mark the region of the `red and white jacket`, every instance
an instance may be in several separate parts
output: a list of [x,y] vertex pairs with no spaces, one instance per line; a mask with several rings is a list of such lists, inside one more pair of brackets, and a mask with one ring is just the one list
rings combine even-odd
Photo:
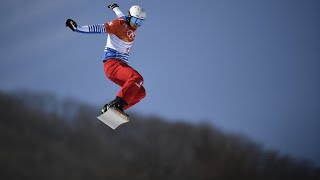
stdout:
[[128,63],[129,53],[134,40],[136,35],[136,32],[128,25],[127,20],[127,16],[124,15],[118,7],[117,7],[112,10],[116,13],[116,14],[118,18],[110,22],[107,22],[103,24],[87,25],[82,26],[78,26],[75,31],[81,33],[87,33],[91,34],[96,33],[107,33],[107,42],[104,51],[104,56],[103,61],[105,61],[111,58],[113,58],[118,59],[127,63]]

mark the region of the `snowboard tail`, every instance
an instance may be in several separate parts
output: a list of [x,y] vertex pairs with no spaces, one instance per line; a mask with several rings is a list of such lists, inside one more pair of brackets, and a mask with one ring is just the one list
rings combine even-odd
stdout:
[[123,112],[115,108],[111,107],[106,111],[106,112],[99,116],[97,118],[114,130],[119,126],[124,123],[130,122],[129,121],[129,116]]

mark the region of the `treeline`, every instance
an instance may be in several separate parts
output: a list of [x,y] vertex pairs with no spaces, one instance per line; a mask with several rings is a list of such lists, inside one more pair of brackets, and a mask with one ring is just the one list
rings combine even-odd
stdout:
[[124,179],[139,180],[230,180],[236,179],[241,180],[320,180],[320,170],[308,161],[296,160],[291,157],[279,155],[276,151],[265,151],[257,144],[245,137],[223,133],[218,129],[205,124],[193,125],[185,123],[172,123],[157,117],[145,117],[135,114],[130,115],[131,121],[121,126],[115,131],[105,125],[96,118],[99,109],[79,103],[73,100],[61,100],[51,95],[32,95],[28,94],[8,95],[0,92],[0,179],[10,180],[14,179],[51,180],[120,180]]

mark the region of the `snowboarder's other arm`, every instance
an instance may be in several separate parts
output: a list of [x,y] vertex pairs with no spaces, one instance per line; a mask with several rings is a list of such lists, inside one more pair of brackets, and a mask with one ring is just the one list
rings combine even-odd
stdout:
[[106,33],[106,29],[104,25],[104,24],[89,25],[79,26],[77,24],[74,20],[70,19],[67,19],[66,22],[66,26],[70,28],[72,31],[82,33]]
[[125,17],[125,15],[120,9],[118,4],[115,3],[113,4],[108,5],[108,9],[109,8],[114,11],[118,18],[123,17]]

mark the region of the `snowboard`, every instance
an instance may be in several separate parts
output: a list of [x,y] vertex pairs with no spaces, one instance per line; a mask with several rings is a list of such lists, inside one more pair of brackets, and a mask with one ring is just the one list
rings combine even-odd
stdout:
[[129,116],[123,112],[120,111],[115,108],[111,107],[106,111],[106,112],[97,117],[98,119],[107,125],[114,130],[119,126],[124,123],[130,122],[129,121]]

